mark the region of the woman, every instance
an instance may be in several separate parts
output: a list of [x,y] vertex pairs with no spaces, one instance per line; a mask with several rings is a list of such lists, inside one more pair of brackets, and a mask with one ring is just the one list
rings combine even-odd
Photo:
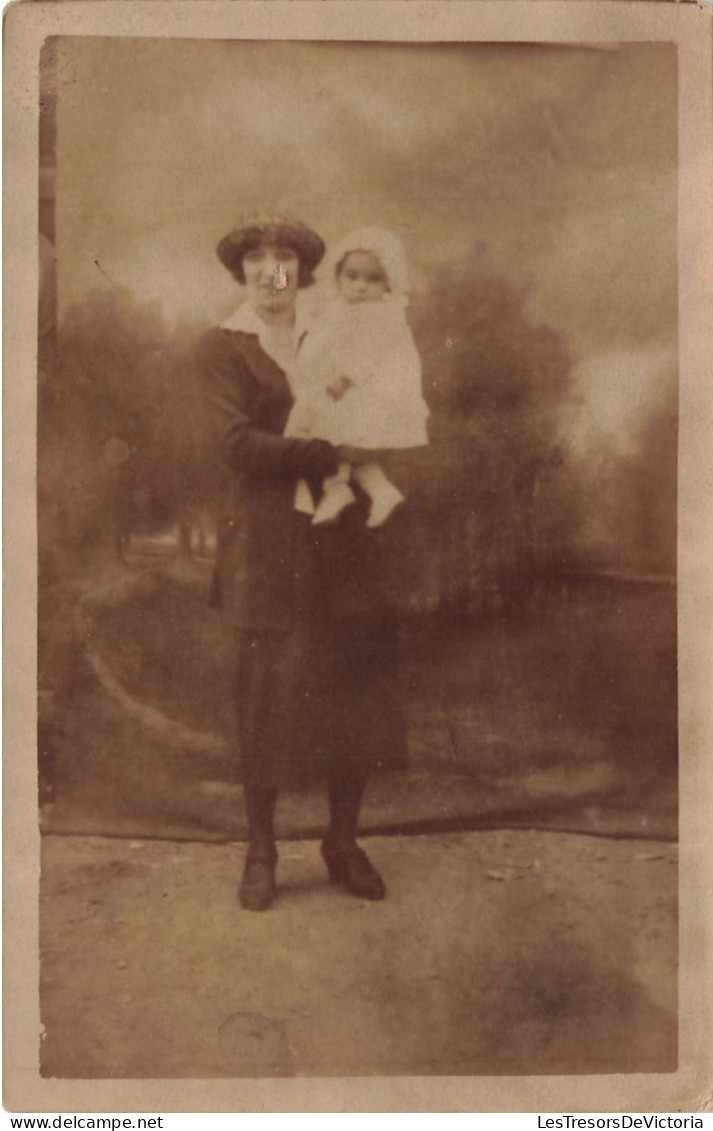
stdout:
[[307,330],[296,313],[298,290],[310,285],[325,248],[321,238],[304,225],[279,216],[242,223],[221,241],[217,250],[220,260],[246,290],[246,301],[223,327],[209,332],[200,342],[199,361],[218,452],[227,471],[223,512],[220,519],[215,594],[234,627],[237,655],[236,695],[239,749],[248,825],[248,852],[239,894],[243,908],[265,911],[274,901],[277,858],[273,822],[278,789],[327,779],[331,821],[321,847],[330,878],[361,898],[382,899],[386,891],[381,877],[356,842],[359,811],[368,774],[375,768],[395,768],[405,762],[405,742],[396,693],[396,628],[382,593],[378,535],[366,529],[367,505],[363,498],[331,528],[318,528],[295,507],[296,485],[304,479],[318,499],[323,479],[335,473],[341,459],[368,460],[370,454],[336,449],[326,441],[285,437],[283,433],[294,399],[289,385],[299,345]]

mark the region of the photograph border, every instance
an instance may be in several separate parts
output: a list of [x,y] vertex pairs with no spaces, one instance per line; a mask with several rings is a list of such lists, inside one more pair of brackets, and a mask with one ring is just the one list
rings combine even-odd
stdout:
[[[4,313],[5,319],[5,471],[4,1016],[4,1104],[12,1112],[530,1112],[701,1111],[713,1109],[713,1023],[711,870],[713,775],[706,757],[713,728],[713,651],[711,647],[713,490],[709,443],[713,434],[713,319],[711,313],[713,62],[712,10],[685,3],[557,0],[430,0],[63,0],[53,3],[24,1],[5,10],[5,263]],[[534,42],[580,44],[628,41],[676,42],[679,62],[679,559],[680,918],[679,1067],[676,1073],[594,1076],[413,1077],[159,1080],[58,1080],[39,1077],[38,924],[39,844],[36,753],[37,589],[36,476],[36,369],[39,53],[48,36],[108,36],[221,39],[346,40],[409,42]]]

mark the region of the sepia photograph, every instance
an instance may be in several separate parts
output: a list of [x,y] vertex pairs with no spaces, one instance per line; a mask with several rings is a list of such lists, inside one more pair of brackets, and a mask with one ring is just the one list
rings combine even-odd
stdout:
[[44,1081],[274,1080],[278,1078],[521,1077],[675,1074],[679,1066],[679,304],[680,68],[676,42],[610,38],[572,42],[134,35],[46,34],[38,57],[37,628],[37,797],[39,840],[39,1074]]

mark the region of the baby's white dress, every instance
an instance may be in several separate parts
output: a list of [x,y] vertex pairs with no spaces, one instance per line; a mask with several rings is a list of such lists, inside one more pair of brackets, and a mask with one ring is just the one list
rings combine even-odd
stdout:
[[[399,449],[425,445],[428,441],[426,426],[429,412],[422,395],[420,360],[406,318],[403,304],[387,295],[382,300],[351,303],[335,302],[325,315],[309,331],[302,342],[292,382],[295,401],[284,435],[325,439],[336,445],[346,445],[368,449]],[[341,377],[353,382],[340,397],[330,394],[330,387],[337,388]]]

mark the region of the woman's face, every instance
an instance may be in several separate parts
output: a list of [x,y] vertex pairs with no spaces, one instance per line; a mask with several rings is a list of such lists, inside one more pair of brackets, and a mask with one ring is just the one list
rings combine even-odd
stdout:
[[261,244],[245,252],[243,259],[243,269],[248,297],[258,313],[276,314],[288,312],[294,306],[298,288],[299,258],[293,248]]

